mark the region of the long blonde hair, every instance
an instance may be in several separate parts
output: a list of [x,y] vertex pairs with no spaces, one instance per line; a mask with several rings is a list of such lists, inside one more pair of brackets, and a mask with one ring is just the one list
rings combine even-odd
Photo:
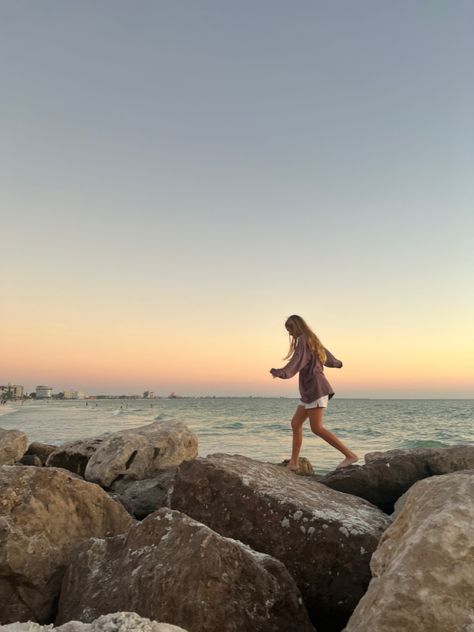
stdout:
[[307,324],[302,317],[296,315],[292,315],[285,321],[285,326],[289,334],[290,340],[290,347],[285,359],[287,359],[291,357],[295,351],[297,339],[300,335],[304,334],[309,347],[317,356],[323,364],[327,358],[325,349],[320,340]]

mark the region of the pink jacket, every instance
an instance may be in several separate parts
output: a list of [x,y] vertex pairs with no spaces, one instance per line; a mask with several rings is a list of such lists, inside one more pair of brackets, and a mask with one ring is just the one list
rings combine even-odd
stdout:
[[[294,353],[287,365],[279,369],[271,369],[271,375],[284,379],[288,379],[299,373],[299,389],[302,402],[306,403],[310,403],[323,396],[328,395],[330,400],[334,395],[334,391],[325,376],[323,366],[317,355],[311,351],[307,343],[305,334],[298,337]],[[335,368],[341,368],[343,365],[341,361],[337,359],[325,348],[327,357],[324,366]]]

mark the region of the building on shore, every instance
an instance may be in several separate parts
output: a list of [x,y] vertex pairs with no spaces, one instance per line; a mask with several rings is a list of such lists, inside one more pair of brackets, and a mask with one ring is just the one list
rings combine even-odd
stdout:
[[51,399],[52,397],[52,387],[51,387],[44,385],[40,385],[36,387],[36,399]]
[[65,390],[63,394],[63,399],[68,400],[81,400],[85,399],[85,397],[84,393],[80,391],[70,390]]
[[0,398],[5,399],[22,399],[24,395],[24,385],[13,385],[9,384],[7,385],[0,385]]
[[155,399],[155,393],[152,391],[148,391],[148,390],[143,393],[143,399]]

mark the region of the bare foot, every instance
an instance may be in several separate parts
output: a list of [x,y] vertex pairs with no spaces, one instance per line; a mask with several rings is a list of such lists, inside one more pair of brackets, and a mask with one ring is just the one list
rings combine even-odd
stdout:
[[341,469],[349,466],[355,463],[359,460],[359,457],[355,454],[351,455],[353,456],[347,457],[338,465],[336,469]]
[[292,471],[297,471],[299,466],[297,465],[299,464],[295,464],[290,460],[285,460],[284,462],[286,466],[286,468]]

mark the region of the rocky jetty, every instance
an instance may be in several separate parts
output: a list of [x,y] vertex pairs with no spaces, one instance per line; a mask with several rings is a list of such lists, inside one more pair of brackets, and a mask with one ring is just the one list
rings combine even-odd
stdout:
[[242,541],[254,549],[268,554],[282,561],[296,581],[312,620],[318,631],[341,629],[364,593],[371,578],[369,564],[370,558],[390,520],[381,510],[362,499],[332,490],[307,477],[296,476],[285,468],[236,455],[219,454],[183,463],[178,470],[171,498],[171,506],[206,524],[219,533]]
[[99,486],[86,483],[67,473],[53,468],[43,468],[23,466],[1,466],[0,474],[0,623],[30,620],[49,624],[54,611],[60,588],[62,569],[73,549],[85,539],[122,533],[130,527],[132,520],[122,506],[112,500]]
[[283,467],[235,455],[215,455],[197,459],[197,438],[180,422],[152,422],[147,426],[66,444],[58,448],[44,444],[28,444],[27,437],[19,431],[0,431],[0,457],[10,463],[0,467],[0,625],[7,632],[54,630],[61,632],[167,632],[175,629],[190,632],[274,632],[292,630],[327,632],[470,632],[474,625],[474,446],[394,451],[366,455],[365,464],[320,477],[312,474],[309,462],[300,464],[301,477]]
[[432,477],[417,483],[397,502],[394,521],[384,534],[371,562],[373,578],[366,593],[359,603],[346,628],[346,632],[365,632],[370,629],[379,632],[467,632],[474,629],[474,470]]
[[63,580],[57,622],[61,623],[74,619],[88,622],[105,613],[124,608],[155,620],[159,618],[177,623],[192,632],[255,632],[286,632],[291,629],[307,632],[313,631],[299,592],[292,578],[282,563],[266,555],[254,551],[240,543],[220,536],[204,525],[177,511],[161,509],[130,529],[127,535],[85,542],[71,559]]
[[12,465],[21,459],[27,450],[28,442],[27,435],[19,430],[0,429],[0,465]]
[[161,623],[140,617],[136,613],[124,612],[119,612],[100,617],[91,623],[84,623],[77,621],[72,621],[58,627],[51,625],[47,625],[43,626],[33,622],[8,624],[0,627],[0,632],[188,632],[180,627],[165,623]]
[[351,467],[333,472],[319,481],[333,489],[361,497],[376,505],[386,512],[391,513],[398,498],[418,481],[431,476],[451,473],[457,471],[469,469],[474,469],[474,445],[460,445],[447,448],[421,448],[410,450],[398,450],[370,453],[365,456],[365,465]]

